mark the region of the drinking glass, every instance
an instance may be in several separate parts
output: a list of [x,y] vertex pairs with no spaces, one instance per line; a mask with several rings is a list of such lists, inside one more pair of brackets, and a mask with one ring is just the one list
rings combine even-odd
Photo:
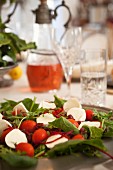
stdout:
[[81,101],[83,104],[87,104],[94,105],[103,106],[105,105],[105,101],[107,84],[107,61],[106,50],[104,49],[84,49],[86,50],[82,50],[81,55],[80,65],[81,75]]
[[65,32],[63,34],[55,44],[55,51],[61,63],[64,73],[64,74],[67,84],[68,88],[67,89],[66,99],[67,98],[71,97],[71,86],[72,72],[76,63],[78,63],[78,62],[80,55],[80,51],[82,40],[82,28],[80,27],[69,27],[71,28],[67,28]]

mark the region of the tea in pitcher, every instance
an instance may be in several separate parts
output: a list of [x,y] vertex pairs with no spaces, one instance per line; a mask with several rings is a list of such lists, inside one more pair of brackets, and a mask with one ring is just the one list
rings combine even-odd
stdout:
[[61,65],[58,60],[56,56],[56,55],[46,51],[46,54],[45,51],[42,53],[30,53],[28,58],[27,65],[27,76],[30,87],[32,91],[37,92],[43,92],[52,90],[56,90],[60,88],[63,78],[63,73]]

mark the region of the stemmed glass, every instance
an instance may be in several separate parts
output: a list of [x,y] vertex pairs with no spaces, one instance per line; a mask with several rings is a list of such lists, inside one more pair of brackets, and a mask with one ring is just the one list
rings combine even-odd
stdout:
[[80,27],[69,27],[71,28],[67,28],[63,35],[58,39],[60,40],[56,42],[54,48],[57,55],[61,63],[64,73],[65,78],[67,83],[68,88],[67,89],[67,93],[66,98],[72,97],[71,96],[71,86],[72,74],[75,64],[79,62],[79,57],[80,51],[82,40],[82,28]]

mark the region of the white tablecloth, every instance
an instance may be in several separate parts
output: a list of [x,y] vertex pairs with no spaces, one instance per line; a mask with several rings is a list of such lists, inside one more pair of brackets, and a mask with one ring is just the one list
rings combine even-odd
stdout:
[[[32,98],[37,97],[37,101],[39,102],[43,100],[51,100],[53,99],[53,95],[55,94],[59,96],[60,97],[66,96],[65,95],[67,90],[67,86],[66,83],[64,83],[62,84],[60,89],[56,92],[37,93],[31,92],[29,86],[25,71],[24,72],[24,73],[22,77],[18,80],[14,81],[13,85],[9,87],[1,88],[0,89],[0,101],[3,101],[5,99],[9,99],[19,101],[25,98]],[[81,98],[81,88],[80,83],[76,82],[74,82],[73,84],[72,82],[71,89],[71,94],[79,99]],[[113,109],[113,95],[110,95],[106,94],[106,104],[105,106]]]

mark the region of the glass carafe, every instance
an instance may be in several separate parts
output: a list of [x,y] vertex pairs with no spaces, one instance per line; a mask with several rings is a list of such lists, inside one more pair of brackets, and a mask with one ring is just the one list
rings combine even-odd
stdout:
[[63,73],[61,65],[56,55],[53,50],[53,42],[54,40],[53,29],[51,26],[51,24],[34,24],[34,35],[33,42],[34,40],[37,46],[37,49],[33,51],[30,51],[28,56],[27,63],[27,75],[29,84],[32,91],[37,92],[44,92],[52,90],[57,90],[60,88],[63,78]]
[[58,89],[60,88],[63,78],[63,73],[61,65],[57,57],[56,52],[54,52],[54,30],[52,27],[52,21],[53,17],[55,19],[57,15],[57,10],[58,8],[63,6],[64,7],[68,10],[69,16],[69,17],[65,25],[65,27],[67,27],[69,23],[71,18],[71,14],[68,6],[66,4],[65,6],[65,1],[62,1],[62,4],[56,7],[54,11],[49,9],[47,4],[47,0],[40,0],[40,4],[37,9],[33,12],[35,15],[36,16],[35,23],[33,26],[33,40],[36,44],[37,45],[37,49],[35,51],[31,51],[29,54],[27,62],[27,75],[29,83],[30,86],[32,91],[39,92],[43,92]]
[[46,51],[48,50],[41,51],[41,50],[39,51],[31,51],[29,54],[27,62],[27,74],[28,80],[31,90],[31,91],[36,92],[44,92],[52,90],[56,90],[60,88],[62,82],[63,76],[62,68],[58,60],[56,55],[51,51],[50,50]]

